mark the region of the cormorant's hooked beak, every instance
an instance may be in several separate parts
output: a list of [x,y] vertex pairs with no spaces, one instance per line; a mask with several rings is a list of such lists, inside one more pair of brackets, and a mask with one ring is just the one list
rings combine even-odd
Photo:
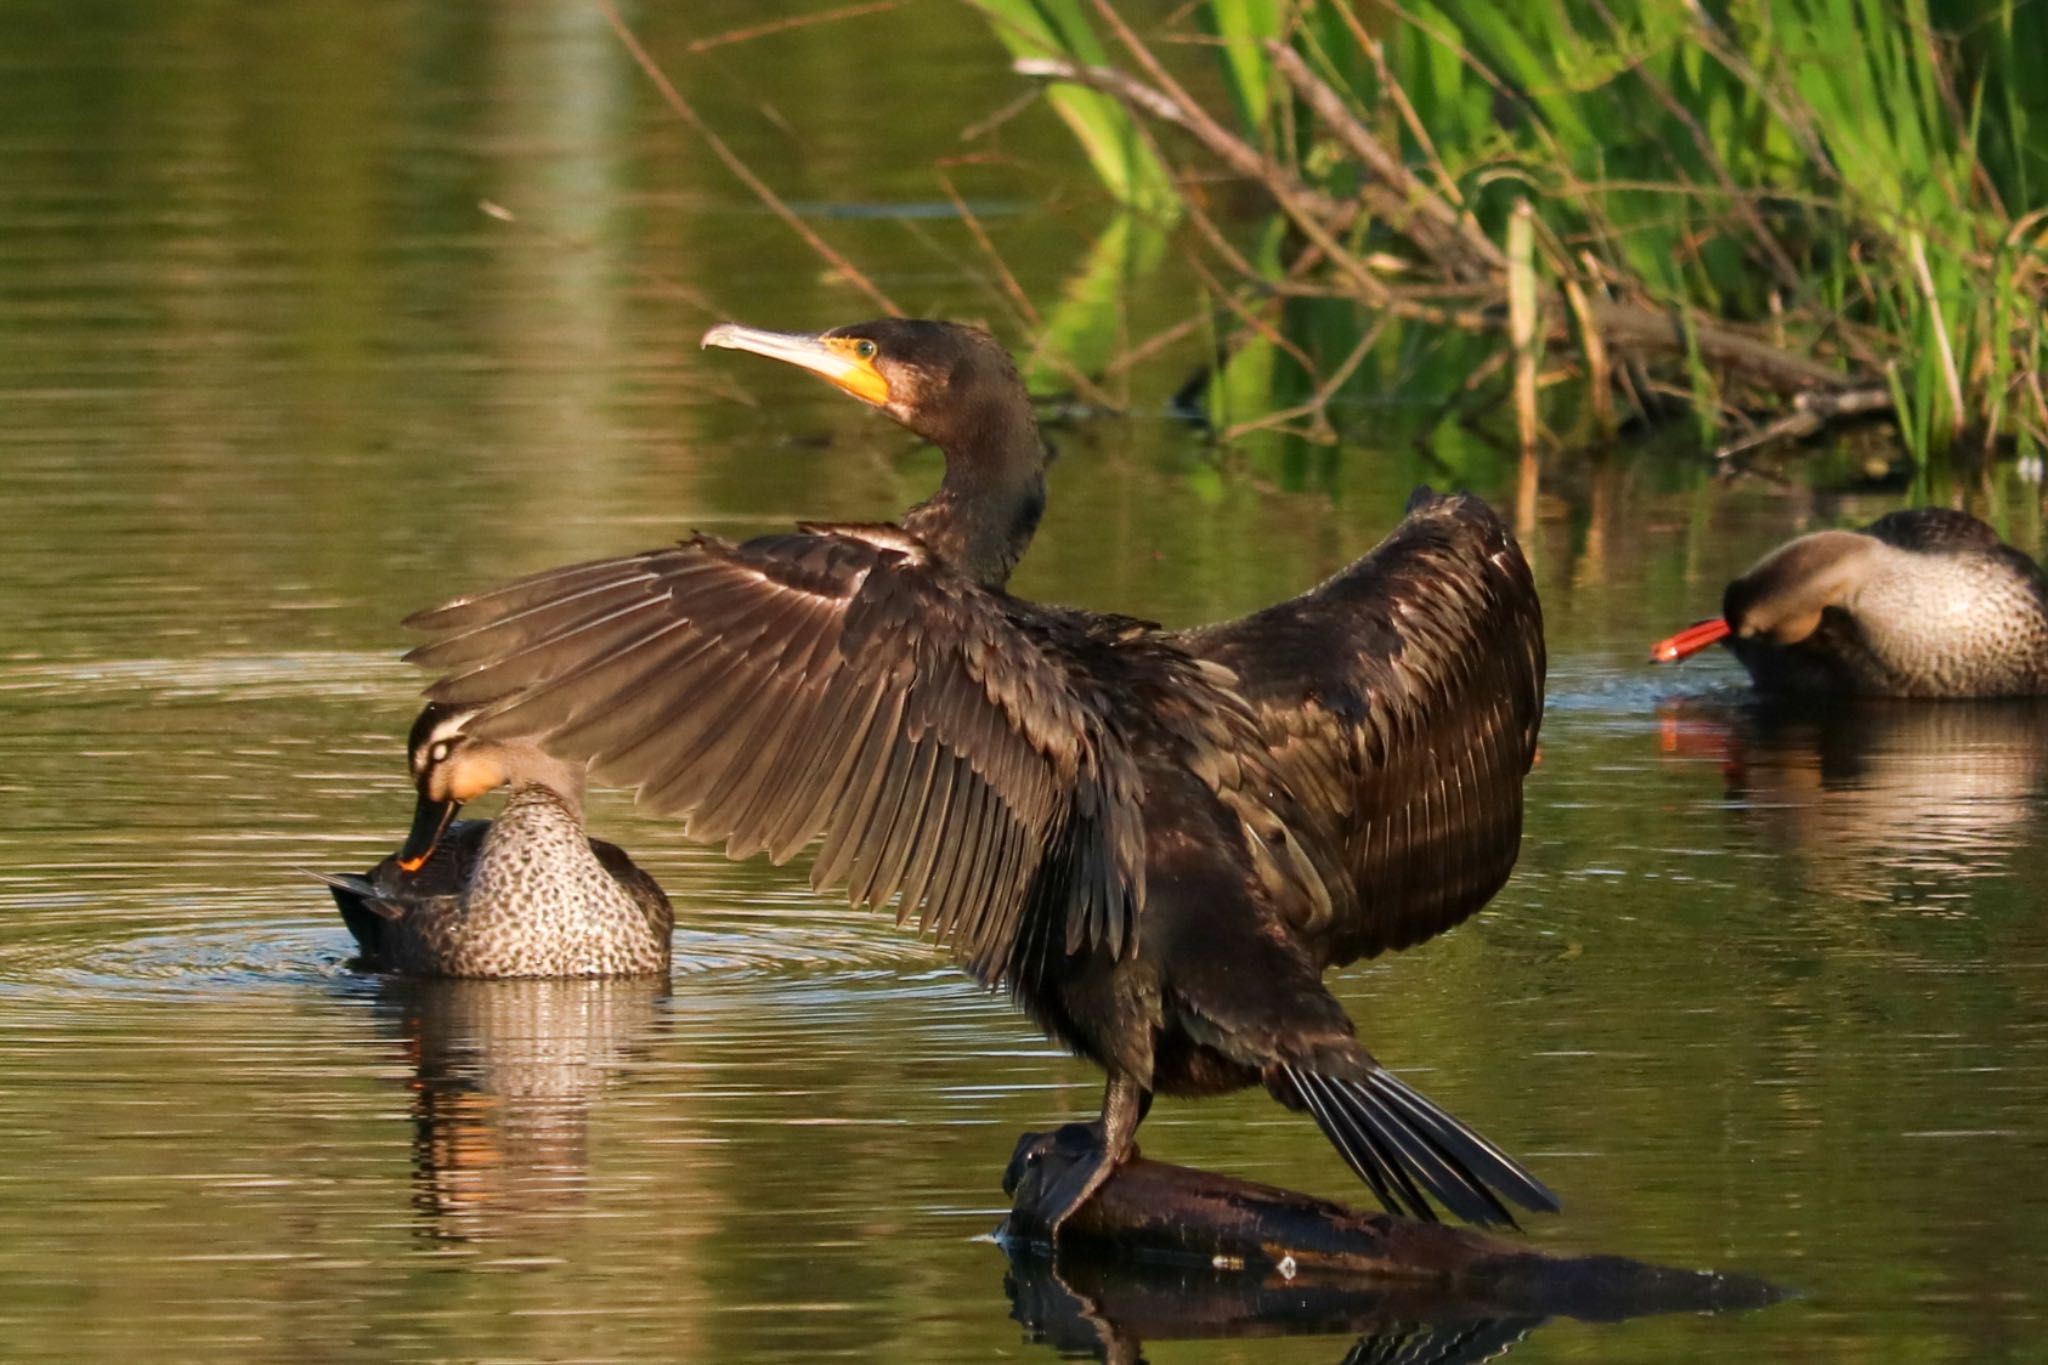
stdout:
[[702,339],[702,347],[720,347],[747,351],[798,366],[820,376],[851,395],[876,406],[885,406],[890,400],[890,383],[875,365],[876,343],[865,339],[818,333],[779,333],[723,323],[711,328]]
[[406,841],[398,856],[398,866],[408,874],[416,873],[428,862],[461,806],[461,802],[433,800],[422,793],[417,801],[414,819]]
[[1725,619],[1718,617],[1699,622],[1652,646],[1651,661],[1657,663],[1673,663],[1684,659],[1728,637],[1733,632]]

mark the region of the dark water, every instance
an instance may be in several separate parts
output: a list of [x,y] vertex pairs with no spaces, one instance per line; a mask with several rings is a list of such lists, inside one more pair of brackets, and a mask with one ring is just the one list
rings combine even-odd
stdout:
[[[363,866],[394,843],[408,806],[399,744],[412,710],[397,618],[443,595],[524,570],[706,530],[893,514],[931,484],[935,459],[803,377],[694,345],[710,320],[822,326],[874,311],[760,211],[656,100],[587,5],[12,4],[0,9],[0,1335],[6,1359],[974,1360],[1049,1356],[1014,1319],[991,1229],[1014,1134],[1093,1110],[1099,1082],[890,923],[811,896],[800,870],[729,864],[606,798],[592,818],[664,878],[681,912],[674,984],[401,985],[353,975],[330,903],[296,868]],[[1530,1229],[1538,1246],[1752,1270],[1806,1294],[1761,1314],[1541,1325],[1513,1349],[1516,1360],[2033,1360],[2047,1351],[2048,878],[2042,873],[2048,718],[2034,709],[1926,708],[1804,718],[1752,714],[1723,659],[1654,674],[1639,664],[1645,642],[1706,612],[1727,575],[1798,527],[1887,510],[1897,499],[1712,487],[1683,453],[1554,459],[1525,530],[1551,621],[1552,696],[1521,871],[1485,916],[1430,946],[1350,972],[1340,986],[1375,1051],[1536,1166],[1570,1208]],[[1012,323],[933,166],[946,160],[1033,298],[1071,297],[1104,217],[1043,110],[962,142],[1017,94],[976,15],[934,1],[691,53],[691,44],[763,17],[732,0],[634,16],[710,121],[909,309]],[[1409,440],[1218,458],[1181,428],[1135,416],[1062,431],[1051,515],[1018,590],[1178,622],[1231,615],[1296,590],[1370,545],[1440,460]],[[1340,1197],[1361,1195],[1308,1124],[1245,1095],[1154,1114],[1148,1152]],[[1340,1361],[1353,1335],[1148,1345],[1155,1361]],[[1991,506],[2011,535],[2039,550],[2040,493],[1997,480]],[[1189,296],[1170,272],[1129,301],[1133,336],[1173,321]],[[1513,472],[1494,456],[1462,468],[1477,490],[1512,504]],[[1133,376],[1140,411],[1178,385],[1185,356]]]

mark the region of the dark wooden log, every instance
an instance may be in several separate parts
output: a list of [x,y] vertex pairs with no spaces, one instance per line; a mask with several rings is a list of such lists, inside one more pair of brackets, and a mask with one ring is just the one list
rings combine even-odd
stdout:
[[[1297,1299],[1307,1288],[1341,1282],[1407,1286],[1420,1303],[1458,1304],[1460,1316],[1506,1318],[1564,1315],[1600,1321],[1649,1313],[1755,1308],[1783,1298],[1782,1290],[1750,1277],[1656,1266],[1622,1257],[1557,1255],[1472,1230],[1355,1210],[1331,1201],[1223,1175],[1139,1158],[1124,1166],[1063,1228],[1060,1259],[1063,1276],[1073,1256],[1207,1268],[1285,1287]],[[1016,1207],[1029,1208],[1070,1159],[1055,1150],[1016,1174]],[[996,1237],[1019,1255],[1030,1251],[1007,1219]]]

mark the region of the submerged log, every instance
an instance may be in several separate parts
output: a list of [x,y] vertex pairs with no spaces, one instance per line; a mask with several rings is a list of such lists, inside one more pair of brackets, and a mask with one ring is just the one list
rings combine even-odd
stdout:
[[[1750,1277],[1656,1266],[1623,1257],[1558,1255],[1470,1230],[1358,1210],[1311,1196],[1210,1172],[1138,1158],[1126,1165],[1064,1226],[1061,1245],[1062,1272],[1073,1255],[1232,1272],[1300,1291],[1336,1281],[1404,1286],[1430,1302],[1457,1303],[1463,1316],[1536,1317],[1560,1314],[1594,1321],[1652,1313],[1760,1307],[1784,1297],[1782,1290]],[[1067,1158],[1053,1151],[1017,1177],[1016,1207],[1027,1209],[1066,1167]],[[996,1236],[1015,1255],[1029,1256],[1031,1248],[1007,1219]]]

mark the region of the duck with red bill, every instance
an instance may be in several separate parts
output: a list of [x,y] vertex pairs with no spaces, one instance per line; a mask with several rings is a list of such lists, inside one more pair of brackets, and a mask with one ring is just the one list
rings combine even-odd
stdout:
[[1944,699],[2048,696],[2048,573],[1976,516],[1946,508],[1919,508],[1892,512],[1860,530],[1826,529],[1799,537],[1770,552],[1725,588],[1720,619],[1701,622],[1653,646],[1653,662],[1676,662],[1716,642],[1725,642],[1762,694]]
[[1653,663],[1676,663],[1726,639],[1731,633],[1731,628],[1724,618],[1711,618],[1699,622],[1653,645],[1650,656]]

